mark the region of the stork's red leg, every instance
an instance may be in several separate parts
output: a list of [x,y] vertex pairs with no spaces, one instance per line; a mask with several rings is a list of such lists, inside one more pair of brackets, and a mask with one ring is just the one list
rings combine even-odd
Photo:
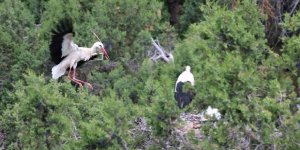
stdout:
[[70,74],[71,70],[71,67],[68,72],[68,79],[76,83],[82,88],[82,86],[83,88],[82,83],[78,82],[78,81],[73,79]]
[[71,76],[70,75],[71,69],[69,69],[68,74],[68,79],[72,80]]
[[81,83],[86,84],[90,87],[89,88],[93,89],[93,87],[90,83],[80,80],[76,78],[76,68],[74,68],[73,76],[73,80],[77,80],[76,81]]

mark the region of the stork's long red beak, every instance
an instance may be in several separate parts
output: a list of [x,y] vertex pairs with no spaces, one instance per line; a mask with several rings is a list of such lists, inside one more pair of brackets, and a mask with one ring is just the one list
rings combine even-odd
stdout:
[[103,47],[102,49],[103,53],[107,60],[111,60],[110,59],[105,49]]

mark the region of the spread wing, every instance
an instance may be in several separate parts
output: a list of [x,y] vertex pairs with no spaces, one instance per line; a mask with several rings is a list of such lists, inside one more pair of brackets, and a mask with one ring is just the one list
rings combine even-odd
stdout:
[[73,29],[73,24],[71,19],[62,19],[58,24],[55,29],[52,30],[52,34],[50,46],[50,52],[52,60],[55,64],[59,64],[66,56],[73,52],[78,50],[78,45],[76,45],[73,41],[73,36],[75,36],[75,33]]

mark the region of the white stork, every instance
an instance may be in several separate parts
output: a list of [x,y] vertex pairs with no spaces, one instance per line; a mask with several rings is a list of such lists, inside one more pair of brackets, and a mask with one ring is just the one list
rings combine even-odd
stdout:
[[190,66],[186,66],[186,70],[180,74],[176,82],[175,89],[175,98],[177,101],[179,108],[183,108],[190,103],[195,95],[195,93],[190,91],[186,92],[183,91],[183,85],[187,83],[185,82],[189,82],[193,87],[195,84],[195,82],[193,74],[191,72],[191,68]]
[[[88,85],[91,89],[93,88],[91,84],[87,82],[80,80],[76,78],[76,67],[81,63],[92,59],[96,57],[100,54],[104,55],[109,61],[109,57],[105,49],[103,44],[97,36],[98,40],[91,48],[82,47],[78,47],[73,41],[73,37],[75,34],[73,28],[73,24],[71,19],[64,19],[58,24],[55,30],[52,30],[52,37],[50,45],[50,50],[52,61],[57,65],[52,68],[52,78],[57,79],[65,74],[66,70],[69,69],[68,74],[68,79],[76,83],[81,87],[84,84]],[[73,74],[71,77],[71,71],[73,68]]]

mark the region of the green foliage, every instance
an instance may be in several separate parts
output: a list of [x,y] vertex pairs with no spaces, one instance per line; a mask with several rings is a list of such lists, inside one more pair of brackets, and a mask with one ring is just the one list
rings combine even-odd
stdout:
[[70,17],[75,20],[78,20],[81,16],[80,4],[79,3],[77,0],[69,0],[65,1],[57,0],[50,0],[45,4],[45,8],[47,8],[41,16],[41,21],[43,24],[41,30],[41,31],[45,36],[49,38],[50,36],[50,31],[56,27],[54,25],[60,20],[66,17]]
[[83,147],[99,147],[98,143],[101,139],[105,139],[114,133],[123,138],[126,139],[128,127],[127,124],[129,119],[128,115],[131,111],[126,108],[131,108],[125,105],[122,101],[118,100],[113,92],[103,100],[99,100],[99,97],[88,94],[86,90],[81,91],[77,91],[68,83],[63,84],[51,82],[47,83],[43,76],[37,76],[31,72],[24,76],[24,82],[18,82],[15,86],[15,92],[9,94],[17,100],[17,102],[9,107],[10,108],[3,113],[2,119],[5,120],[0,124],[0,128],[9,133],[9,139],[7,144],[11,148],[16,149],[21,146],[22,148],[47,149],[51,149],[74,148],[78,146]]
[[48,0],[30,0],[32,1],[20,0],[23,2],[27,5],[28,8],[34,16],[35,18],[35,23],[40,23],[41,15],[42,15],[44,10],[45,10],[45,5]]
[[[2,70],[0,74],[2,80],[11,76],[15,79],[21,75],[18,73],[22,72],[28,68],[34,69],[40,65],[40,61],[36,59],[36,55],[38,55],[37,46],[39,46],[36,35],[34,23],[34,19],[30,12],[27,9],[22,2],[18,1],[10,1],[6,0],[0,4],[0,17],[1,21],[0,26],[1,31],[0,32],[1,36],[0,45],[1,43],[0,51],[1,55],[0,60],[4,63],[0,65]],[[37,53],[34,56],[33,52]]]
[[201,21],[202,17],[202,13],[199,6],[204,5],[204,1],[202,0],[195,1],[193,0],[185,0],[184,5],[183,3],[182,13],[184,13],[180,16],[179,25],[179,33],[183,34],[184,33],[186,32],[190,24],[196,23]]
[[[205,135],[203,141],[193,142],[203,149],[246,149],[240,144],[243,139],[250,139],[250,148],[255,150],[257,144],[268,148],[272,146],[281,149],[297,149],[300,137],[299,122],[300,116],[295,104],[299,104],[299,78],[300,54],[298,49],[300,13],[296,13],[292,16],[285,15],[284,27],[287,35],[283,36],[283,47],[279,55],[271,51],[266,43],[264,19],[266,19],[254,1],[248,0],[236,3],[232,8],[233,1],[198,1],[184,0],[178,35],[166,21],[168,17],[160,13],[167,12],[162,0],[149,1],[119,0],[46,0],[40,1],[12,0],[3,0],[0,4],[0,91],[1,95],[0,106],[0,134],[5,136],[5,148],[10,149],[122,149],[126,142],[129,149],[135,149],[146,137],[132,135],[130,130],[134,127],[130,124],[136,117],[145,117],[156,141],[148,148],[161,149],[164,145],[164,140],[169,139],[181,111],[202,111],[209,105],[220,110],[223,118],[216,123],[205,123],[201,125],[201,134]],[[104,43],[110,43],[111,48],[108,52],[116,66],[109,72],[99,72],[99,65],[86,77],[96,88],[91,93],[87,88],[78,89],[63,78],[59,81],[50,80],[52,63],[51,65],[48,47],[50,39],[50,32],[58,21],[69,15],[74,21],[76,33],[75,41],[78,45],[89,47],[97,40],[91,32],[96,32]],[[174,99],[174,88],[177,77],[184,69],[186,65],[190,66],[196,82],[194,87],[186,84],[183,91],[191,91],[197,94],[187,109],[179,110]],[[158,38],[162,46],[167,50],[173,50],[176,41],[174,55],[175,59],[174,64],[152,63],[146,54],[151,45],[150,37]],[[100,65],[109,65],[109,61],[103,61]]]
[[295,15],[291,17],[288,15],[286,15],[286,17],[285,21],[283,25],[289,34],[290,33],[297,33],[290,36],[287,36],[283,37],[283,39],[284,45],[282,49],[283,67],[290,70],[291,73],[295,81],[297,82],[297,78],[299,78],[300,76],[300,61],[299,56],[300,58],[300,53],[297,47],[299,41],[300,35],[299,37],[298,33],[300,26],[299,22],[300,18],[300,13],[296,13]]
[[[71,103],[66,97],[61,94],[59,90],[54,90],[58,88],[58,84],[50,84],[46,85],[46,82],[44,78],[40,76],[36,76],[31,73],[30,74],[25,76],[25,82],[19,81],[15,86],[16,91],[14,93],[10,93],[14,98],[17,102],[9,107],[11,108],[5,111],[3,116],[5,121],[1,125],[4,131],[8,132],[11,139],[7,144],[11,149],[16,149],[22,145],[23,148],[27,148],[44,149],[54,147],[58,147],[65,141],[70,141],[72,126],[71,128],[70,117],[67,115],[73,116],[74,114],[66,107],[69,107]],[[14,132],[9,132],[12,128]],[[21,142],[19,144],[15,143],[17,141]],[[15,132],[17,134],[13,134]],[[60,133],[64,132],[64,134]]]
[[[266,47],[264,43],[265,41],[263,35],[259,31],[263,31],[263,27],[262,24],[256,23],[260,21],[254,20],[249,25],[249,21],[243,18],[242,14],[247,15],[243,11],[245,6],[242,5],[241,8],[234,11],[224,9],[219,6],[209,7],[206,10],[205,20],[198,24],[192,25],[186,35],[187,38],[181,44],[177,46],[175,53],[177,59],[177,63],[182,66],[188,65],[192,66],[192,72],[194,72],[197,83],[196,87],[202,102],[208,101],[213,102],[217,102],[221,100],[229,101],[231,97],[239,96],[243,97],[245,94],[231,91],[240,90],[246,88],[243,93],[246,93],[253,89],[257,86],[258,82],[253,82],[258,80],[255,74],[256,70],[256,65],[261,61],[263,55],[261,50]],[[226,18],[235,19],[227,22],[227,24],[223,24]],[[260,14],[254,14],[253,18],[257,17]],[[253,38],[252,43],[246,40]],[[226,40],[225,37],[229,37],[230,35],[231,39]],[[260,58],[260,60],[253,58],[254,57]],[[247,34],[248,38],[243,36]],[[225,105],[221,104],[220,106],[224,107]],[[222,31],[227,30],[227,33]]]
[[[94,8],[92,9],[91,14],[95,19],[97,23],[93,29],[100,34],[102,39],[108,39],[113,43],[114,51],[109,54],[113,57],[120,57],[128,55],[133,58],[138,56],[144,53],[144,48],[139,48],[145,46],[140,44],[138,49],[135,45],[136,41],[144,40],[149,41],[149,35],[145,37],[141,37],[142,35],[149,34],[145,32],[150,32],[157,26],[156,22],[160,20],[158,13],[161,7],[161,3],[157,1],[138,1],[131,0],[127,1],[117,0],[107,0],[103,1],[97,1]],[[102,30],[105,29],[105,31]]]
[[[197,94],[193,105],[199,108],[204,108],[209,105],[220,109],[224,116],[224,123],[218,123],[218,128],[203,128],[203,132],[212,139],[208,141],[212,144],[223,145],[232,148],[238,147],[238,139],[251,133],[257,134],[261,134],[261,141],[255,141],[253,138],[253,143],[281,144],[286,145],[277,141],[284,140],[280,137],[276,137],[274,141],[269,138],[270,134],[275,134],[275,130],[280,130],[284,125],[276,126],[278,117],[287,116],[294,118],[289,110],[290,105],[294,98],[290,98],[282,97],[282,92],[289,87],[291,80],[284,80],[278,79],[278,70],[274,64],[280,65],[282,60],[270,51],[269,53],[264,34],[264,27],[262,23],[263,17],[255,6],[255,3],[248,1],[244,1],[233,10],[229,10],[218,5],[210,3],[201,7],[204,20],[200,23],[191,25],[182,43],[177,45],[175,53],[176,62],[181,66],[190,65],[194,74],[196,81],[196,87]],[[266,68],[269,77],[267,79],[264,73],[258,66],[262,69]],[[237,130],[235,137],[229,136],[233,129]],[[242,135],[249,129],[250,133]],[[228,121],[230,128],[225,124]],[[259,121],[260,127],[257,126]]]
[[150,119],[150,124],[153,126],[154,134],[159,136],[166,137],[170,134],[172,128],[174,128],[174,124],[173,123],[178,117],[179,112],[174,99],[173,100],[174,95],[173,88],[173,84],[170,79],[169,77],[162,75],[158,82],[153,81],[154,87],[155,88],[157,92],[155,96],[153,98],[154,103],[153,103],[152,107],[147,114],[147,115]]
[[190,84],[184,84],[183,87],[183,92],[195,92],[195,91],[194,87]]

